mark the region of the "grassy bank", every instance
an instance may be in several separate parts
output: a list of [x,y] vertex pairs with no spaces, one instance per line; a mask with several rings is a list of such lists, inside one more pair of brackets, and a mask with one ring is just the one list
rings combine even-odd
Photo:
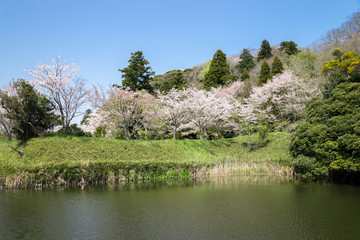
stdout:
[[[284,133],[274,133],[269,135],[270,142],[266,147],[251,151],[242,144],[250,140],[252,136],[243,136],[231,139],[215,140],[168,140],[148,141],[136,140],[128,141],[100,138],[64,137],[48,137],[32,139],[25,145],[18,146],[16,142],[0,142],[0,185],[4,187],[12,187],[16,188],[39,185],[54,185],[77,184],[104,182],[115,182],[127,180],[140,180],[189,177],[198,175],[211,174],[279,174],[289,173],[290,154],[288,148],[290,140],[290,134]],[[25,152],[25,157],[21,158],[18,154],[5,145],[8,144],[14,146]]]

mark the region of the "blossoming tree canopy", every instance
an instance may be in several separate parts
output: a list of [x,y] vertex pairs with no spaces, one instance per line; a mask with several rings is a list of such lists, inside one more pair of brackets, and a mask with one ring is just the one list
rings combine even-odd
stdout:
[[63,134],[66,134],[67,131],[73,118],[80,115],[79,112],[80,107],[86,103],[88,91],[85,87],[86,80],[80,77],[76,76],[76,74],[79,70],[78,66],[58,57],[52,60],[52,65],[44,64],[37,65],[35,69],[30,69],[29,74],[35,78],[33,85],[37,88],[52,102],[60,116],[63,123]]

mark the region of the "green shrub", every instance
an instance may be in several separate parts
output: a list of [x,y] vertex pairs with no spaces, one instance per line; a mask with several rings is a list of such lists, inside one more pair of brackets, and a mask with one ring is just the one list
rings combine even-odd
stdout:
[[143,140],[150,140],[151,138],[151,132],[147,130],[139,130],[138,133],[138,139]]
[[[85,133],[82,129],[77,126],[77,124],[73,124],[71,125],[70,125],[66,135],[70,136],[74,136],[83,137],[81,136],[91,137],[91,133]],[[62,128],[57,131],[58,132],[56,133],[61,135],[63,133],[63,129]]]
[[99,137],[105,137],[106,133],[107,133],[105,128],[103,127],[96,127],[96,130],[94,132],[94,136]]
[[157,140],[161,140],[166,139],[166,137],[165,133],[161,132],[162,133],[158,133],[155,137],[154,139]]
[[295,172],[303,174],[309,172],[310,172],[315,169],[318,165],[315,158],[311,158],[303,155],[299,155],[291,161],[291,165],[293,166]]

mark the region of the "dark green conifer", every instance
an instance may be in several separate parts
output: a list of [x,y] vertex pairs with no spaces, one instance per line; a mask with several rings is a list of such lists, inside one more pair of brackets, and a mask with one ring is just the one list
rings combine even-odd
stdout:
[[279,74],[283,72],[284,70],[283,64],[282,63],[279,57],[277,56],[279,55],[275,55],[274,59],[273,59],[271,72],[272,76],[274,76]]
[[271,72],[269,64],[268,64],[265,59],[263,63],[262,62],[259,78],[258,85],[260,86],[267,83],[268,79],[272,78],[271,77]]
[[248,79],[250,79],[250,76],[246,68],[244,68],[243,74],[242,72],[240,79],[242,79],[240,80],[244,82],[245,81]]
[[[148,82],[151,81],[152,77],[155,73],[154,73],[149,65],[149,63],[144,57],[142,51],[138,51],[131,54],[131,58],[130,58],[128,67],[118,70],[123,73],[122,78],[123,78],[122,83],[122,87],[133,91],[145,89],[149,92],[153,92],[152,86]],[[116,83],[114,86],[119,87]]]
[[211,62],[211,64],[208,72],[205,76],[204,83],[204,88],[208,90],[209,90],[213,87],[216,87],[223,86],[230,80],[236,80],[235,76],[230,74],[230,69],[226,61],[226,54],[224,54],[221,50],[217,50]]
[[17,94],[15,95],[9,94],[5,91],[0,91],[0,104],[6,112],[5,116],[12,121],[13,128],[13,132],[16,136],[18,140],[25,142],[31,138],[39,136],[44,132],[53,127],[57,122],[58,116],[55,115],[53,104],[44,96],[35,90],[34,87],[23,79],[20,79],[13,83],[12,86]]
[[272,50],[268,41],[267,40],[263,40],[263,42],[262,42],[260,50],[258,54],[257,59],[258,62],[264,59],[268,59],[272,57],[273,53],[272,55]]
[[251,70],[254,66],[255,68],[254,58],[251,54],[249,50],[247,49],[243,49],[242,53],[240,54],[239,61],[238,65],[236,67],[240,74],[242,74],[244,70],[244,69]]

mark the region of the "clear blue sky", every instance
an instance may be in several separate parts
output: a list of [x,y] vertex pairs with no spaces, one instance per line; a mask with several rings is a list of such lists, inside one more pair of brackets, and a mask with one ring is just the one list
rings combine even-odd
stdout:
[[171,1],[125,0],[0,0],[0,86],[20,77],[32,80],[25,70],[35,67],[39,63],[50,63],[52,58],[59,56],[71,60],[81,67],[80,74],[89,81],[89,85],[96,83],[101,83],[106,86],[121,81],[121,74],[117,69],[126,67],[131,53],[141,49],[155,72],[161,74],[173,69],[184,69],[192,67],[211,58],[217,49],[222,49],[227,55],[238,54],[245,47],[259,48],[262,40],[266,39],[273,45],[286,41],[293,40],[300,46],[307,46],[333,28],[340,26],[348,16],[360,8],[360,0],[264,0],[242,1],[218,0],[214,1],[192,0]]

